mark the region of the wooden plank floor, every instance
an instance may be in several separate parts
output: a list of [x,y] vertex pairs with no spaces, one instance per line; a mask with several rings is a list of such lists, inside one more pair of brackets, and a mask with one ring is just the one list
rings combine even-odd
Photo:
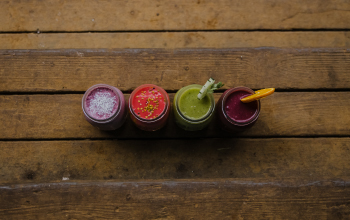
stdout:
[[110,49],[121,48],[164,48],[168,49],[181,48],[236,48],[259,47],[303,48],[350,48],[350,33],[347,31],[326,31],[257,31],[253,32],[245,31],[221,31],[217,32],[213,31],[165,32],[105,32],[83,33],[24,33],[20,34],[14,33],[10,33],[0,34],[0,49],[73,49],[81,49],[92,48],[97,49],[106,48]]
[[[322,1],[233,0],[127,1],[49,1],[0,1],[0,187],[0,219],[284,219],[350,219],[350,73],[350,4],[348,0]],[[222,131],[215,119],[204,131],[187,133],[176,126],[172,114],[165,128],[155,132],[145,132],[137,129],[129,119],[120,129],[110,132],[100,131],[85,121],[81,108],[81,99],[87,88],[98,83],[105,83],[121,88],[127,100],[131,91],[141,84],[154,83],[164,88],[172,100],[177,90],[189,84],[203,84],[211,76],[226,85],[214,94],[216,101],[227,88],[243,85],[254,89],[276,87],[275,95],[262,100],[261,115],[254,127],[244,133],[230,134]]]
[[2,67],[0,74],[0,92],[47,92],[52,91],[59,92],[66,91],[83,92],[96,83],[107,81],[111,84],[115,85],[123,91],[129,92],[142,83],[155,83],[168,91],[175,91],[189,84],[203,84],[210,76],[227,84],[224,89],[234,86],[243,85],[255,89],[269,87],[274,87],[278,89],[347,89],[350,82],[350,49],[307,49],[243,48],[241,49],[157,49],[89,50],[55,50],[41,51],[24,50],[18,51],[6,50],[0,51],[0,60]]
[[350,6],[346,0],[335,0],[331,2],[325,2],[321,0],[314,1],[294,0],[286,3],[276,0],[255,1],[251,0],[241,1],[224,0],[214,1],[199,0],[159,1],[144,1],[140,0],[124,1],[115,1],[111,0],[90,2],[81,1],[62,1],[48,0],[43,3],[37,0],[23,1],[2,1],[0,7],[1,30],[12,31],[73,31],[121,31],[144,30],[243,30],[310,29],[345,29],[350,27]]
[[335,181],[316,181],[308,182],[304,180],[294,180],[280,181],[272,178],[266,179],[252,178],[254,179],[224,179],[165,181],[111,182],[107,181],[97,182],[53,183],[18,185],[14,185],[0,188],[2,199],[7,201],[0,213],[9,218],[19,218],[34,219],[38,218],[57,219],[113,219],[117,218],[128,219],[219,219],[262,219],[329,219],[333,218],[340,219],[348,217],[349,209],[343,204],[348,204],[349,184],[349,180]]
[[37,182],[41,183],[61,181],[63,179],[68,179],[72,181],[81,180],[131,180],[135,181],[149,179],[155,180],[160,179],[195,179],[234,178],[268,178],[299,179],[313,181],[329,179],[337,180],[350,176],[350,170],[345,168],[350,166],[348,156],[350,149],[348,138],[216,138],[207,139],[175,140],[101,140],[49,141],[0,141],[2,152],[0,159],[2,182],[7,184],[16,183],[16,184]]

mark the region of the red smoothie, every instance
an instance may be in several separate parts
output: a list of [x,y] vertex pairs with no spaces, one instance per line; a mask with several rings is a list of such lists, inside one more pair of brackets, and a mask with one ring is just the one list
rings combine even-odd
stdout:
[[235,92],[230,94],[227,98],[225,104],[225,111],[228,116],[233,120],[239,122],[245,122],[250,120],[257,112],[257,103],[256,101],[248,103],[244,103],[240,101],[241,99],[250,95],[252,94],[246,91],[237,91]]
[[157,118],[164,110],[165,108],[165,104],[164,95],[157,90],[156,88],[152,87],[148,87],[144,88],[139,89],[141,90],[136,91],[135,95],[132,101],[132,108],[135,114],[144,119],[148,120]]
[[97,88],[90,92],[86,100],[86,111],[89,116],[95,119],[100,120],[104,120],[109,118],[115,114],[118,109],[119,105],[119,99],[117,96],[111,89],[107,88]]
[[129,100],[129,104],[130,116],[132,120],[136,126],[143,130],[150,131],[154,131],[159,129],[163,127],[166,123],[169,116],[170,109],[169,104],[169,97],[165,90],[155,85],[151,84],[144,84],[135,89],[131,94]]

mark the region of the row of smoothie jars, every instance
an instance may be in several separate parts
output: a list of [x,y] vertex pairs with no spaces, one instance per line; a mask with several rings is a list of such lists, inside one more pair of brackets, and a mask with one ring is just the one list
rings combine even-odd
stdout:
[[[85,93],[82,100],[82,107],[86,120],[94,126],[102,130],[115,130],[122,126],[126,119],[129,112],[132,120],[137,127],[143,130],[150,131],[154,131],[163,127],[166,123],[169,117],[171,105],[169,97],[166,91],[160,87],[152,84],[145,84],[138,87],[132,92],[129,98],[128,107],[123,94],[118,88],[105,84],[98,84],[89,88]],[[180,128],[190,131],[194,131],[203,129],[209,125],[216,113],[223,129],[232,132],[237,132],[245,130],[253,125],[258,119],[260,112],[260,101],[258,100],[248,103],[241,103],[240,98],[254,94],[254,91],[246,87],[237,87],[226,90],[220,98],[217,104],[215,104],[213,93],[207,93],[200,101],[197,97],[203,86],[197,84],[193,84],[182,88],[175,94],[172,106],[176,123]]]

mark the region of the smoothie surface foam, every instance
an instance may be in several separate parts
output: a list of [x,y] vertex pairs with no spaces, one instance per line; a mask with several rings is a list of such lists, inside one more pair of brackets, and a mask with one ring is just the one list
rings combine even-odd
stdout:
[[119,99],[117,95],[111,89],[101,87],[103,88],[97,88],[91,91],[88,96],[86,100],[86,110],[89,116],[93,118],[94,118],[98,120],[104,120],[109,118],[115,114],[118,109],[119,103]]

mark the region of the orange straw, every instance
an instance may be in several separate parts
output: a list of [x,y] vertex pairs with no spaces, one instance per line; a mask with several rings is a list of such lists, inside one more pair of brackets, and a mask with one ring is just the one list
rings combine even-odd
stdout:
[[264,89],[256,91],[255,90],[255,94],[248,96],[240,100],[244,103],[247,103],[264,98],[274,93],[275,89],[276,88],[266,88],[268,89]]

